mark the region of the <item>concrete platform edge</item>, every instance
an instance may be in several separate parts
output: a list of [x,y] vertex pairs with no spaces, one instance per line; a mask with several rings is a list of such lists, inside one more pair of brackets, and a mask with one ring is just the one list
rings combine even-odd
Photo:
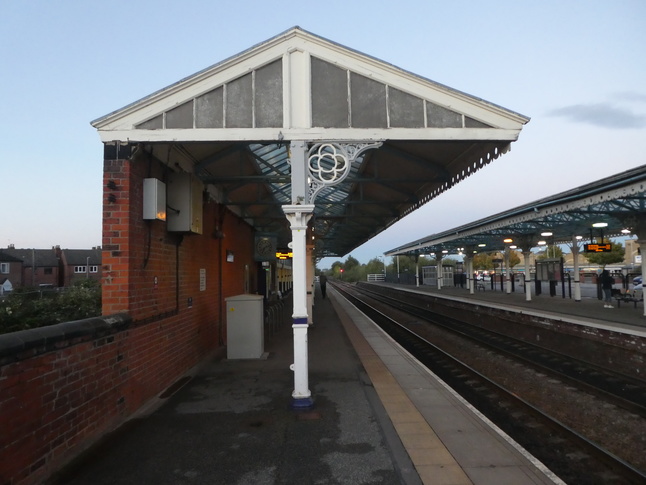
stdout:
[[[495,433],[512,447],[542,475],[552,483],[559,485],[566,485],[563,481],[552,472],[548,468],[492,422],[478,411],[429,370],[418,364],[416,360],[404,349],[380,329],[374,326],[384,337],[413,363],[417,366],[432,379],[438,383],[449,393]],[[342,298],[333,291],[330,299],[341,321],[365,368],[366,349],[361,347],[366,345],[370,347],[370,343],[365,338],[361,330],[347,313],[342,306],[345,303],[352,305],[344,299],[342,304],[336,300]],[[423,483],[438,483],[425,480],[428,476],[427,471],[416,465]],[[461,480],[454,483],[473,483],[465,474]],[[397,424],[388,419],[391,423],[394,432],[398,434]],[[414,398],[406,393],[406,389],[400,389],[405,393],[414,405]],[[371,348],[376,358],[379,358],[377,352]],[[411,454],[403,442],[406,453]],[[419,412],[419,417],[426,422],[424,417]],[[414,466],[416,460],[411,456]],[[400,443],[402,438],[398,433]],[[370,377],[370,372],[366,370]],[[455,465],[459,467],[456,461]]]

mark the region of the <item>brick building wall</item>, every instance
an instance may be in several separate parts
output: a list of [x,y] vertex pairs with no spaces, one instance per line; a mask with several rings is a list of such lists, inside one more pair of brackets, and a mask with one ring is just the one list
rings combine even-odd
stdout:
[[39,267],[33,268],[30,266],[23,268],[23,286],[27,286],[38,287],[44,285],[48,285],[54,287],[60,286],[60,268],[57,266]]
[[[55,337],[46,338],[28,351],[15,348],[15,333],[0,337],[0,457],[0,482],[25,485],[39,483],[107,433],[117,427],[213,352],[221,352],[226,341],[226,324],[223,313],[224,298],[244,292],[247,280],[250,292],[255,292],[257,272],[253,256],[253,230],[248,224],[213,201],[205,202],[203,235],[168,233],[164,222],[142,220],[143,178],[153,175],[164,180],[163,168],[122,160],[105,160],[104,169],[104,215],[102,266],[103,315],[127,315],[127,326],[106,329],[86,335],[87,325],[66,335],[62,329],[76,322],[38,329],[37,336],[20,336],[20,342],[42,337],[42,332],[53,332]],[[234,254],[234,262],[226,262],[227,249]]]
[[0,284],[5,280],[5,278],[9,280],[13,288],[16,288],[22,286],[22,278],[23,270],[22,263],[15,258],[9,257],[4,258],[0,257],[0,262],[5,263],[3,266],[4,271],[0,271]]

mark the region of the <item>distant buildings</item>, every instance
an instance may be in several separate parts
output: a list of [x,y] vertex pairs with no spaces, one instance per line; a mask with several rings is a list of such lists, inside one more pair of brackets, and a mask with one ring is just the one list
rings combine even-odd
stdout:
[[41,287],[52,288],[70,286],[78,279],[89,279],[100,281],[101,277],[101,269],[102,252],[100,247],[89,249],[62,249],[58,246],[47,249],[17,249],[12,245],[7,248],[0,249],[0,295],[19,287]]

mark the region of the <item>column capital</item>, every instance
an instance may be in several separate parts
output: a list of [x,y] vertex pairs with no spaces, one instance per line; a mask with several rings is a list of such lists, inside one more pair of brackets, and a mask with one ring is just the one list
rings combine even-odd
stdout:
[[291,225],[291,230],[302,230],[307,229],[307,225],[314,211],[315,205],[311,204],[293,204],[291,205],[283,205],[282,208]]

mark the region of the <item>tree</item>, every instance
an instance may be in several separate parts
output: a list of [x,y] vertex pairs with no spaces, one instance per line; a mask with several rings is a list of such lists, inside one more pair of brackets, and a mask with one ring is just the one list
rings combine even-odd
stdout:
[[514,250],[510,250],[509,255],[509,264],[510,268],[513,268],[520,263],[521,259],[518,252]]
[[101,289],[99,284],[92,280],[82,279],[62,291],[45,291],[34,288],[18,288],[12,292],[4,299],[0,300],[0,333],[7,333],[93,317],[101,315]]
[[493,259],[491,255],[487,253],[480,253],[473,256],[473,268],[476,270],[492,270],[494,267],[492,260]]
[[559,259],[563,257],[564,253],[560,246],[556,245],[547,246],[545,251],[536,257],[537,260],[552,259]]
[[585,253],[585,257],[590,263],[599,265],[604,269],[606,265],[623,262],[624,261],[625,253],[623,245],[620,243],[604,240],[603,244],[610,242],[611,246],[611,252]]
[[350,255],[349,255],[344,264],[344,270],[349,271],[356,267],[359,267],[360,265],[359,261],[355,258]]
[[384,261],[377,256],[369,261],[366,265],[366,274],[384,274]]

